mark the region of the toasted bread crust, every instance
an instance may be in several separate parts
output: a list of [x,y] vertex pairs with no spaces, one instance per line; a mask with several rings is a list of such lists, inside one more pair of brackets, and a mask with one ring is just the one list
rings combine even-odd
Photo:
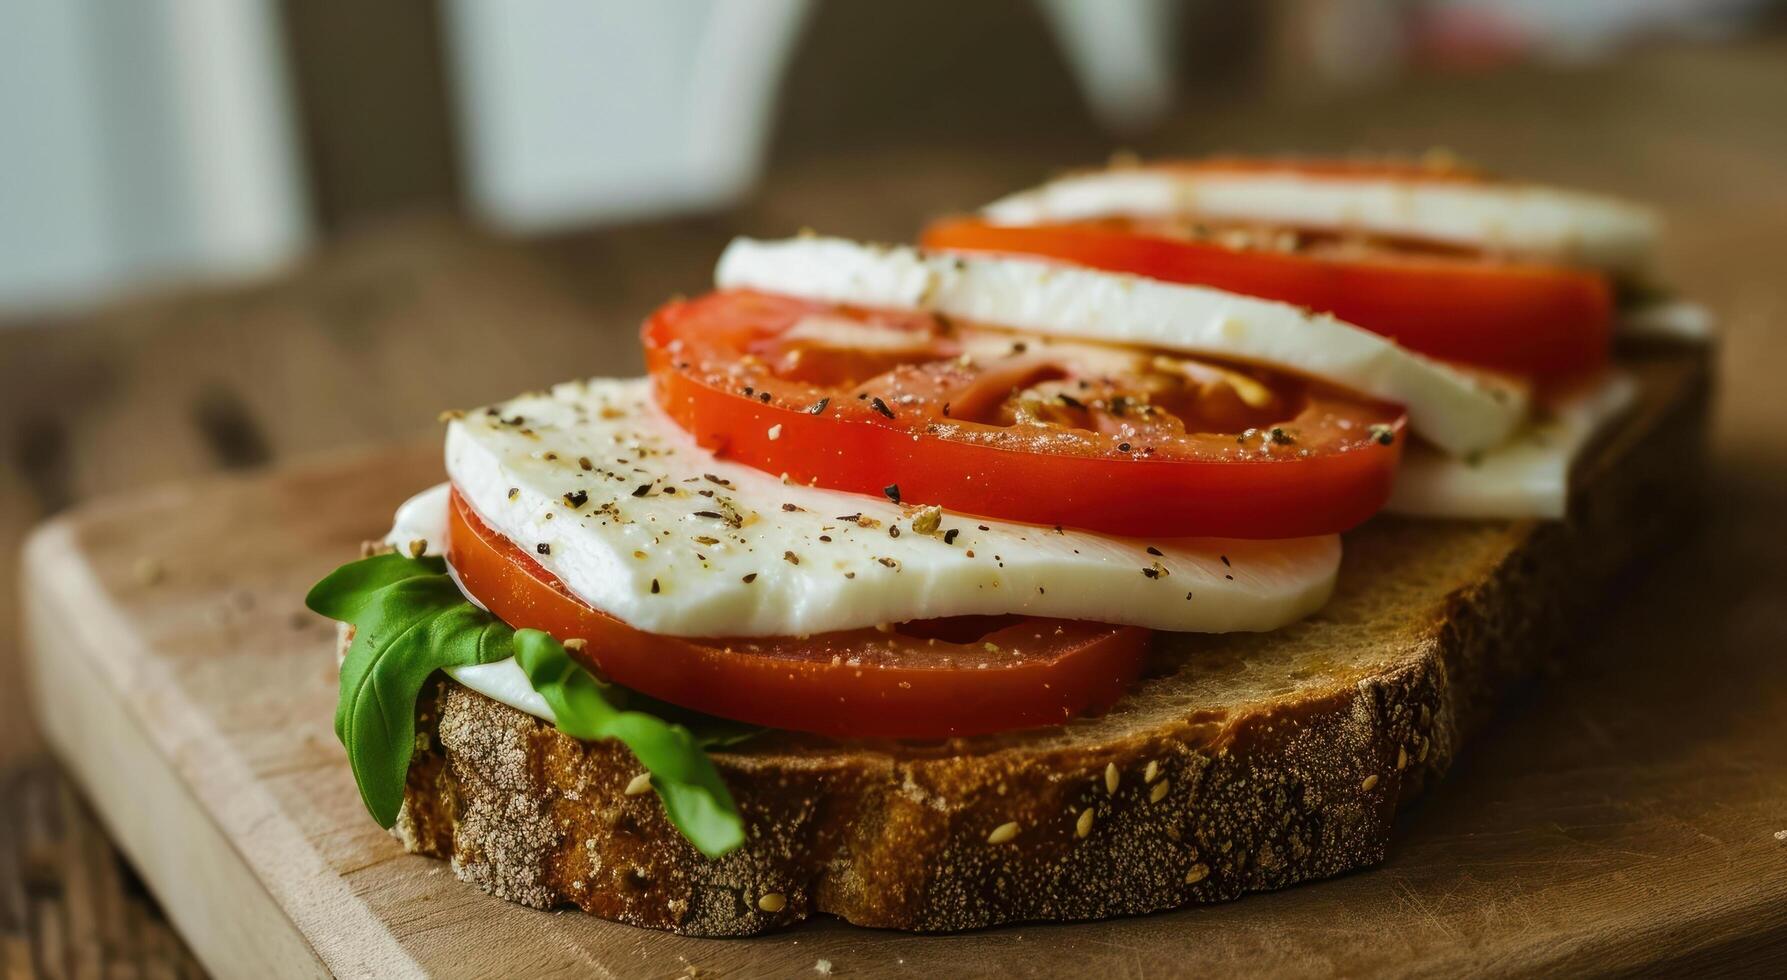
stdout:
[[410,851],[451,859],[456,874],[500,897],[542,908],[570,905],[621,922],[704,936],[743,936],[826,912],[866,926],[951,931],[1017,921],[1093,919],[1223,900],[1371,865],[1384,859],[1396,810],[1448,767],[1463,737],[1481,724],[1498,692],[1556,649],[1572,621],[1632,559],[1664,542],[1693,510],[1707,385],[1704,354],[1672,352],[1641,360],[1647,395],[1636,412],[1583,463],[1567,522],[1470,523],[1378,519],[1351,535],[1337,599],[1312,622],[1271,636],[1195,637],[1157,655],[1154,676],[1107,716],[1041,732],[928,745],[835,742],[772,734],[715,758],[747,821],[747,845],[719,860],[706,860],[673,830],[653,795],[625,795],[638,765],[616,742],[583,743],[440,676],[425,693],[420,711],[424,746],[412,766],[397,833]]

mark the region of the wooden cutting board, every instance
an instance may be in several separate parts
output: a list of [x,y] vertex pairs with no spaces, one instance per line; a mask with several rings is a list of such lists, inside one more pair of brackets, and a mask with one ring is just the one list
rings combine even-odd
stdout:
[[1772,494],[1727,487],[1709,527],[1599,623],[1580,658],[1513,701],[1447,780],[1404,818],[1388,863],[1374,870],[1223,905],[1103,923],[1019,927],[932,937],[864,930],[829,920],[750,940],[684,938],[510,905],[462,884],[440,863],[406,854],[364,814],[330,724],[334,693],[333,626],[302,610],[304,589],[385,527],[401,498],[438,478],[438,450],[434,446],[112,498],[44,526],[25,549],[25,624],[35,706],[48,738],[204,963],[222,976],[349,975],[810,975],[827,961],[836,976],[950,977],[1062,973],[1106,977],[1248,972],[1280,975],[1691,972],[1714,966],[1787,972],[1787,573],[1778,557],[1787,522]]

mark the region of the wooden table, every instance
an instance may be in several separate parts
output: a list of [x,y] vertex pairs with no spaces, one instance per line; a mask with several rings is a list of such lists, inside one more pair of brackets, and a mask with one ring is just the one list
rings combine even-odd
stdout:
[[[1579,861],[1621,862],[1649,890],[1691,889],[1693,880],[1646,881],[1647,849],[1705,848],[1707,874],[1743,874],[1720,855],[1787,861],[1787,839],[1771,852],[1746,846],[1787,827],[1787,811],[1768,824],[1728,801],[1779,799],[1778,742],[1753,742],[1787,706],[1777,652],[1787,647],[1787,578],[1777,557],[1787,496],[1787,331],[1779,265],[1787,230],[1787,137],[1778,109],[1787,90],[1787,44],[1651,50],[1606,68],[1437,79],[1384,92],[1319,102],[1197,107],[1142,151],[1411,149],[1440,145],[1511,172],[1605,188],[1658,202],[1674,223],[1664,259],[1674,284],[1715,306],[1727,323],[1715,445],[1717,494],[1706,533],[1678,561],[1696,562],[1691,589],[1654,588],[1607,627],[1603,653],[1511,708],[1508,720],[1412,820],[1411,836],[1466,833],[1483,802],[1469,796],[1471,782],[1549,753],[1533,778],[1580,801],[1582,814],[1529,854],[1538,871]],[[309,453],[424,435],[440,407],[475,404],[571,375],[636,371],[633,324],[665,294],[700,290],[718,246],[736,230],[778,235],[802,226],[885,239],[908,237],[922,215],[970,205],[1099,151],[1083,144],[984,147],[964,138],[953,151],[862,147],[784,160],[756,203],[735,214],[523,244],[490,239],[447,220],[421,218],[361,232],[273,282],[227,291],[168,295],[128,302],[74,324],[0,330],[0,545],[12,550],[35,519],[85,498],[224,468],[250,467]],[[191,972],[196,970],[42,758],[16,700],[16,657],[0,648],[0,958],[11,970]],[[1482,859],[1439,906],[1411,904],[1410,919],[1461,932],[1492,902],[1515,857],[1483,841]],[[1733,958],[1780,967],[1779,934],[1732,925],[1667,961],[1681,970]],[[1681,822],[1638,850],[1604,843],[1658,807]],[[17,619],[10,562],[0,577],[0,623]],[[1573,895],[1559,906],[1591,916],[1597,896]],[[1689,786],[1703,807],[1662,789]],[[1392,859],[1418,860],[1417,844]]]

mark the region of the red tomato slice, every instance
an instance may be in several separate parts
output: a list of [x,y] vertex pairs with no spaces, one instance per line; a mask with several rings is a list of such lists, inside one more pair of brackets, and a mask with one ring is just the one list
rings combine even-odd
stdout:
[[715,453],[800,482],[946,508],[959,513],[1136,536],[1298,537],[1345,530],[1373,515],[1387,500],[1400,452],[1403,412],[1305,380],[1142,350],[1021,336],[921,314],[864,311],[751,292],[721,292],[664,306],[645,325],[643,338],[657,402],[682,428]]
[[511,627],[540,629],[562,640],[583,639],[588,643],[572,655],[619,684],[678,706],[755,724],[838,737],[945,738],[1056,724],[1109,707],[1138,679],[1144,663],[1150,634],[1146,629],[1027,617],[964,617],[904,624],[888,632],[868,629],[797,638],[695,639],[660,636],[639,631],[586,605],[514,544],[484,524],[455,489],[449,511],[448,557],[464,588]]
[[1174,234],[1163,227],[1121,219],[1029,226],[999,226],[976,219],[952,219],[933,224],[923,235],[923,245],[936,249],[1042,256],[1109,271],[1130,273],[1170,282],[1196,284],[1310,307],[1393,339],[1406,348],[1441,359],[1539,378],[1584,374],[1604,365],[1611,355],[1613,301],[1607,279],[1595,273],[1565,268],[1507,263],[1465,255],[1379,245],[1370,249],[1292,251],[1231,245]]

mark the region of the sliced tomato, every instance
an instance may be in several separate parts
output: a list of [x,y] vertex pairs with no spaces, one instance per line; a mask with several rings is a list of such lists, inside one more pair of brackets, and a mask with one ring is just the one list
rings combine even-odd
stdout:
[[1387,499],[1401,448],[1402,410],[1284,375],[1129,348],[1028,337],[920,314],[852,309],[751,292],[722,292],[662,307],[643,328],[645,348],[657,403],[705,448],[760,469],[833,489],[889,496],[972,515],[1138,536],[1298,537],[1345,530],[1373,515]]
[[1613,300],[1605,277],[1583,270],[1502,262],[1474,256],[1384,246],[1340,248],[1314,237],[1307,248],[1251,247],[1175,234],[1165,224],[1116,219],[1029,226],[1003,226],[971,218],[940,221],[926,230],[922,243],[934,249],[1038,256],[1171,282],[1194,284],[1310,307],[1393,339],[1406,348],[1441,359],[1540,378],[1585,374],[1607,363],[1611,349]]
[[511,627],[540,629],[562,640],[586,640],[572,655],[617,683],[678,706],[754,724],[839,737],[944,738],[1050,725],[1108,708],[1139,678],[1151,634],[1145,629],[1029,617],[964,617],[796,638],[688,639],[644,633],[585,604],[515,544],[489,528],[454,490],[449,511],[448,558],[465,589]]

